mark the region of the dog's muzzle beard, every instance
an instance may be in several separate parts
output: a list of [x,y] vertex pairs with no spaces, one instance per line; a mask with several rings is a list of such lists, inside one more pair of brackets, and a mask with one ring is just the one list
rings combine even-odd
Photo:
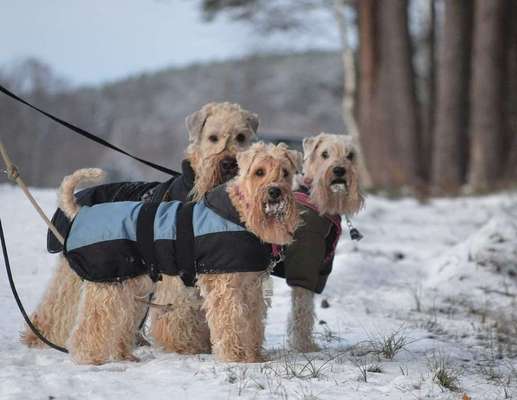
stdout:
[[294,233],[300,222],[298,210],[294,197],[291,190],[287,185],[277,184],[270,184],[259,188],[257,187],[245,189],[250,191],[241,196],[241,203],[245,209],[243,220],[244,220],[248,230],[260,238],[263,242],[281,245],[285,245],[292,242]]
[[334,193],[338,193],[342,194],[347,195],[349,191],[349,185],[347,179],[347,170],[343,167],[335,166],[331,170],[330,190]]
[[347,180],[342,178],[338,178],[333,180],[332,180],[330,184],[330,190],[334,193],[348,194],[349,188]]
[[192,199],[195,201],[200,201],[206,193],[215,187],[228,181],[237,175],[238,171],[238,166],[236,160],[235,155],[227,152],[214,154],[197,161],[194,168],[196,175],[194,186],[192,192]]
[[221,183],[224,183],[235,177],[238,173],[239,169],[235,156],[225,155],[219,162],[219,174],[221,179]]
[[289,206],[289,201],[285,192],[281,188],[277,186],[272,185],[264,189],[263,193],[262,210],[267,219],[274,219],[282,222],[287,214]]
[[356,170],[350,166],[341,176],[336,176],[332,167],[322,171],[320,176],[315,176],[312,183],[310,191],[311,200],[318,208],[322,215],[326,213],[331,215],[340,214],[354,214],[362,207],[363,199],[358,187]]

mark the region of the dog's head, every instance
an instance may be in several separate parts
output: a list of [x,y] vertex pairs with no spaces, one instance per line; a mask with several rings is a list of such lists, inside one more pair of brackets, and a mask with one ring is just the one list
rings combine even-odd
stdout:
[[241,108],[238,104],[224,102],[222,103],[209,103],[186,118],[186,124],[189,135],[189,144],[186,154],[191,163],[196,175],[195,183],[192,194],[194,200],[200,200],[207,191],[220,184],[227,181],[236,175],[238,171],[236,155],[250,146],[256,134],[259,122],[257,115]]
[[270,243],[283,245],[291,242],[294,232],[299,224],[299,214],[292,191],[293,177],[301,167],[301,154],[293,150],[289,150],[285,144],[273,145],[260,142],[254,144],[247,150],[237,155],[239,173],[228,189],[232,202],[239,212],[242,220],[248,229],[264,241]]
[[303,174],[303,183],[310,188],[311,199],[319,209],[321,214],[353,214],[359,211],[362,207],[364,200],[360,187],[357,160],[358,152],[351,136],[322,133],[316,136],[304,139],[303,144],[304,153]]

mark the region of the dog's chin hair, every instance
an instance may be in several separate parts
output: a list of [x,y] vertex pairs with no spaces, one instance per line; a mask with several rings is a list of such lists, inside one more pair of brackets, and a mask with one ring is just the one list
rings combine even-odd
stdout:
[[318,207],[320,214],[339,215],[343,214],[352,215],[357,213],[362,209],[364,202],[364,198],[358,184],[357,175],[355,171],[347,177],[347,193],[333,192],[329,186],[333,178],[330,168],[326,173],[313,181],[310,197],[312,202]]
[[193,169],[195,173],[195,180],[194,185],[190,193],[189,193],[193,201],[201,201],[206,193],[223,182],[223,178],[219,166],[219,162],[229,154],[225,153],[217,154],[203,158],[200,158],[198,152],[193,149],[187,154],[187,157],[191,163]]
[[247,210],[247,207],[243,200],[237,195],[237,190],[244,194],[244,191],[238,187],[236,180],[229,188],[229,193],[231,201],[236,208],[247,229],[258,237],[264,242],[281,245],[285,245],[292,242],[294,232],[301,222],[294,198],[289,192],[283,192],[284,199],[287,203],[284,215],[281,220],[275,218],[271,218],[266,215],[263,208],[264,201],[266,200],[266,190],[261,190],[253,196],[252,201],[248,203],[251,209]]

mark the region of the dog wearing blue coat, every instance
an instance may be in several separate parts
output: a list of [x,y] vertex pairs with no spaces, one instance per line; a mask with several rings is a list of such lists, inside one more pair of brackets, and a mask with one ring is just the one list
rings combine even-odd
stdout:
[[[299,222],[298,210],[291,189],[293,177],[301,160],[298,154],[281,145],[276,146],[257,143],[237,155],[239,174],[233,180],[209,193],[198,203],[152,203],[130,202],[102,204],[81,208],[76,202],[73,191],[83,180],[96,181],[104,175],[99,169],[82,169],[65,178],[61,186],[60,207],[73,222],[66,240],[64,254],[72,270],[83,279],[78,310],[67,344],[71,356],[77,363],[100,364],[113,360],[137,360],[133,354],[135,333],[145,311],[145,305],[139,301],[155,290],[155,301],[174,306],[174,288],[184,277],[195,277],[202,297],[202,308],[206,315],[213,353],[220,361],[253,362],[262,361],[265,309],[261,282],[268,275],[271,257],[271,245],[289,245]],[[177,337],[178,341],[185,340],[185,347],[197,340],[192,337]]]

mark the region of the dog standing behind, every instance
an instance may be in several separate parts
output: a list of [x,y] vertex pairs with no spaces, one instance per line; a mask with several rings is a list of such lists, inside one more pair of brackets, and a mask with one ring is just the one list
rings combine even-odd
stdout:
[[322,293],[331,272],[335,249],[341,233],[341,214],[351,215],[356,213],[362,208],[364,200],[359,183],[357,156],[357,151],[350,136],[322,133],[316,136],[307,138],[303,142],[304,158],[303,173],[295,193],[298,202],[302,209],[301,216],[304,224],[296,231],[294,243],[287,247],[285,260],[275,268],[273,274],[285,278],[288,285],[292,287],[291,296],[291,310],[288,321],[288,344],[292,349],[302,352],[315,352],[318,348],[313,339],[314,317],[314,293]]
[[[224,103],[209,103],[186,118],[186,126],[188,131],[189,143],[182,166],[183,174],[174,181],[168,181],[152,187],[152,196],[142,195],[152,197],[152,201],[201,199],[206,192],[236,175],[237,171],[236,154],[248,148],[255,136],[259,123],[257,115],[241,108],[238,104]],[[174,313],[162,312],[152,320],[152,337],[164,350],[182,352],[182,346],[195,353],[211,351],[205,318],[200,309],[199,293],[194,289],[186,287],[182,281],[177,281],[175,293],[176,307]],[[76,316],[82,282],[77,275],[72,272],[65,258],[60,256],[56,270],[46,291],[38,307],[31,315],[31,319],[45,337],[60,346],[64,346]],[[134,190],[134,183],[109,184],[109,191],[117,194],[113,197],[105,193],[95,193],[87,205],[111,201],[139,201],[143,197],[139,190]],[[27,325],[21,336],[22,342],[31,347],[40,347],[45,346],[30,329]],[[200,340],[196,343],[190,343],[185,347],[188,336],[194,328],[198,332],[192,336]],[[182,338],[179,342],[172,336],[167,333],[171,325],[175,327],[175,334]],[[61,251],[63,247],[58,243],[53,243],[53,252]],[[65,220],[63,235],[68,231],[69,222]],[[94,189],[102,191],[108,188],[100,186]],[[129,185],[130,190],[124,190],[125,185]],[[152,184],[144,183],[146,188]]]
[[299,222],[298,210],[291,190],[293,176],[297,169],[297,155],[282,145],[274,146],[260,143],[237,155],[240,174],[229,183],[209,193],[202,202],[194,203],[171,202],[158,204],[137,202],[108,203],[82,208],[75,202],[74,189],[83,179],[90,180],[101,177],[101,170],[80,170],[65,178],[61,187],[60,207],[73,222],[65,247],[65,255],[73,271],[83,278],[80,302],[72,330],[66,344],[72,358],[79,363],[101,364],[110,360],[136,360],[132,353],[137,326],[143,314],[144,306],[138,301],[152,290],[153,280],[168,286],[168,281],[158,280],[158,275],[179,275],[192,264],[184,266],[176,264],[184,248],[174,245],[184,227],[180,225],[184,215],[188,216],[192,229],[198,280],[215,356],[223,361],[256,362],[262,360],[261,352],[264,333],[265,307],[262,290],[262,281],[268,270],[271,246],[264,243],[283,245],[290,243]]

